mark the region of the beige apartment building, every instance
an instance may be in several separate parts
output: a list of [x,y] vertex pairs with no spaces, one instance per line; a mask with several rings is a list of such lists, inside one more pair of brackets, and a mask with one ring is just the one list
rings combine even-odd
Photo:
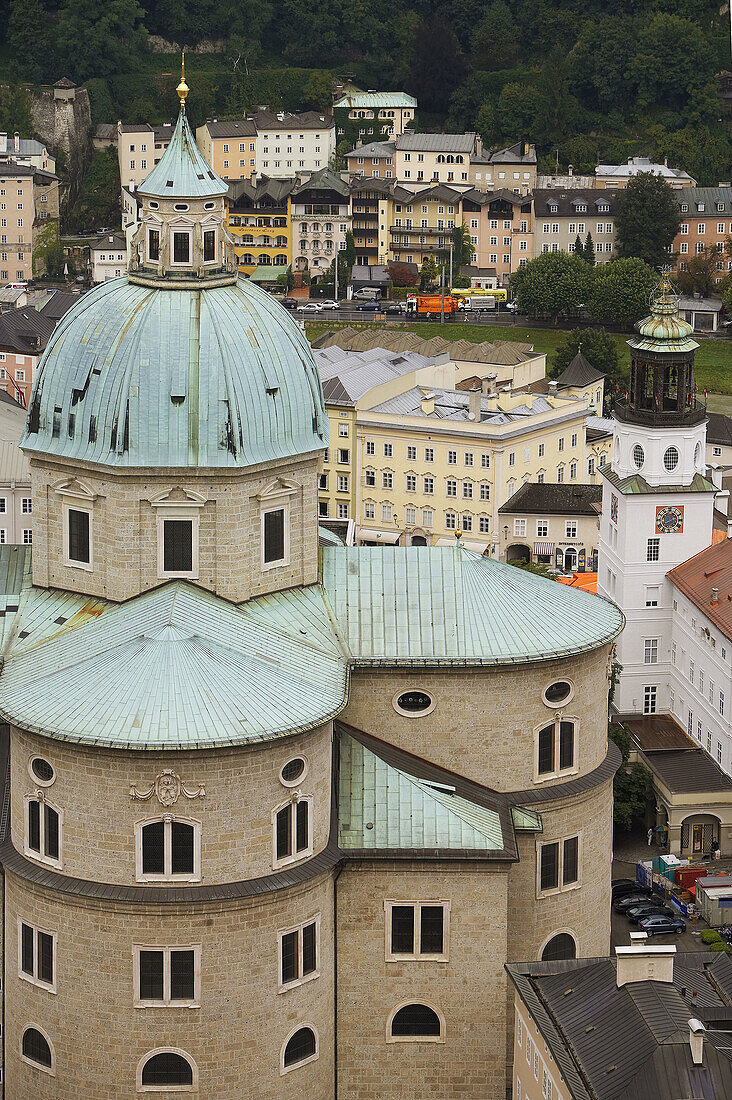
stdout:
[[396,139],[395,154],[395,177],[408,189],[421,187],[433,183],[439,183],[460,185],[467,190],[470,186],[470,158],[483,147],[477,133],[450,134],[406,132]]
[[615,247],[615,232],[614,217],[617,206],[618,190],[610,188],[604,190],[571,188],[538,190],[534,194],[534,223],[533,246],[534,256],[549,252],[565,251],[572,252],[578,234],[584,244],[587,234],[591,234],[594,246],[596,263],[604,263],[613,258]]
[[39,235],[49,232],[55,236],[58,231],[59,203],[59,182],[52,173],[39,171],[29,166],[10,161],[0,164],[0,284],[19,281],[28,281],[33,278],[33,249]]
[[493,269],[501,285],[507,285],[510,274],[532,258],[534,235],[534,216],[531,196],[521,195],[507,189],[486,193],[474,188],[462,197],[462,219],[469,230],[471,242],[476,250],[472,262],[478,269]]
[[490,153],[486,152],[476,153],[470,158],[470,181],[478,190],[489,191],[506,188],[524,195],[530,194],[535,190],[537,179],[537,159],[535,146],[527,142],[519,142],[510,147]]
[[545,482],[524,484],[498,511],[500,557],[507,561],[530,561],[566,572],[597,572],[599,521],[602,499],[602,485]]
[[257,130],[255,124],[249,119],[227,121],[212,119],[198,127],[196,131],[196,141],[207,162],[220,177],[233,181],[248,178],[257,171],[256,148]]
[[346,155],[347,171],[355,176],[384,179],[394,179],[396,174],[394,161],[396,145],[396,141],[377,141],[357,146]]
[[122,189],[134,190],[141,183],[160,160],[171,139],[172,133],[172,125],[168,124],[154,126],[146,123],[138,124],[125,124],[117,122],[117,149],[121,183]]
[[35,139],[22,138],[17,130],[10,139],[6,132],[0,132],[0,161],[6,161],[10,160],[52,174],[56,173],[56,158],[50,154],[46,145],[42,142]]

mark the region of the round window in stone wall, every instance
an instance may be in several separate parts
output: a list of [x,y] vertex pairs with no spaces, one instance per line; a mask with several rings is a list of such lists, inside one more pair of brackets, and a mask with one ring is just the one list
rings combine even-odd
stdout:
[[645,457],[643,448],[638,444],[636,444],[633,449],[633,459],[635,466],[639,469],[643,466]]
[[671,472],[677,467],[679,460],[679,452],[675,446],[669,446],[664,453],[664,466],[667,471]]
[[33,756],[30,762],[30,771],[32,776],[36,782],[44,786],[49,786],[55,781],[55,772],[53,766],[45,759],[39,756]]
[[397,693],[392,702],[395,710],[404,716],[412,718],[420,717],[430,713],[437,703],[429,693],[421,689],[416,688]]
[[282,768],[280,774],[280,780],[284,786],[294,786],[304,778],[307,770],[307,763],[304,757],[300,756],[290,759]]
[[543,700],[546,705],[552,707],[559,707],[570,701],[574,693],[574,686],[569,680],[559,680],[552,683],[545,688],[543,694]]

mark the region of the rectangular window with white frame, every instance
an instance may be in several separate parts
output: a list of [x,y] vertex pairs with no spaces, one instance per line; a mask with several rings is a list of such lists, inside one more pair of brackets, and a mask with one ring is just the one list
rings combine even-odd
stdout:
[[644,664],[654,664],[658,663],[658,639],[656,638],[644,639]]
[[581,885],[581,836],[575,835],[552,841],[537,841],[537,898],[577,888]]
[[645,685],[643,689],[644,693],[643,713],[646,715],[655,714],[657,711],[657,685]]
[[320,935],[320,915],[318,914],[301,924],[282,930],[278,934],[278,950],[277,954],[278,976],[278,992],[282,993],[302,985],[319,977]]
[[18,918],[18,973],[20,978],[49,992],[56,993],[56,961],[57,933],[42,929]]
[[526,519],[522,519],[514,518],[514,537],[526,537],[527,522]]
[[385,930],[385,956],[387,962],[396,962],[405,960],[448,961],[449,923],[450,901],[404,901],[386,900],[384,904],[386,921]]
[[195,1008],[200,1006],[201,986],[201,944],[165,946],[135,944],[133,948],[134,965],[133,976],[133,1004],[137,1008],[160,1007],[180,1007]]
[[59,869],[62,865],[62,835],[63,813],[40,796],[25,796],[25,820],[24,853],[31,858]]
[[167,814],[162,817],[135,823],[136,855],[136,880],[140,882],[195,882],[201,879],[201,821],[179,818]]
[[274,810],[272,815],[273,829],[273,867],[278,868],[310,855],[313,849],[313,822],[311,810],[311,799],[307,797],[299,797]]

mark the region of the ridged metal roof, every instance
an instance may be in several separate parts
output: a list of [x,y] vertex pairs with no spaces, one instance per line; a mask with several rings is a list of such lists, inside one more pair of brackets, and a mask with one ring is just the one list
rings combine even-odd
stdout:
[[130,748],[198,748],[263,740],[311,728],[331,718],[345,704],[348,675],[317,586],[292,590],[236,607],[184,582],[174,582],[120,605],[34,588],[26,589],[4,656],[0,710],[8,720],[25,728],[63,740]]
[[346,94],[334,103],[335,108],[382,108],[417,107],[417,100],[409,94],[402,92],[363,92],[359,91]]
[[587,592],[573,589],[456,546],[443,548],[382,546],[321,549],[326,600],[340,634],[357,664],[392,663],[400,664],[455,663],[495,665],[535,661],[594,649],[617,636],[625,623],[621,611],[611,603]]
[[416,777],[394,766],[345,732],[340,733],[339,790],[339,846],[344,849],[452,849],[483,851],[503,850],[504,842],[500,816],[496,811],[473,802],[444,787]]
[[110,465],[138,467],[240,467],[316,450],[327,445],[327,423],[318,374],[309,345],[299,327],[272,297],[244,279],[232,285],[195,289],[144,287],[120,278],[99,285],[65,314],[52,335],[37,372],[22,446],[30,450]]
[[185,107],[181,105],[179,116],[169,144],[159,161],[138,187],[138,193],[155,197],[191,199],[227,195],[229,185],[215,174],[198,147],[186,118]]

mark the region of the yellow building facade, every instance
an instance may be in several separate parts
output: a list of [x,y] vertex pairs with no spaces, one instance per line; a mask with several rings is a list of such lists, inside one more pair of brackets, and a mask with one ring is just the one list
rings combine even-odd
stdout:
[[291,179],[271,180],[264,178],[257,185],[243,180],[230,185],[226,205],[226,226],[234,242],[240,273],[251,276],[257,268],[276,268],[283,273],[292,260],[291,233],[290,197],[296,181]]

